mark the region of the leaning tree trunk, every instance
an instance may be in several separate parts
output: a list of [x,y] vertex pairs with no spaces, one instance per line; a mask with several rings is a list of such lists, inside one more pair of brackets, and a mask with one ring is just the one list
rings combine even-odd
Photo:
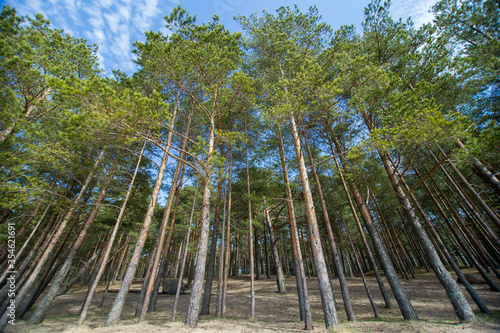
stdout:
[[279,152],[281,163],[283,176],[285,185],[287,210],[288,218],[290,229],[290,236],[294,258],[296,274],[296,281],[301,319],[304,320],[305,330],[312,330],[312,320],[305,272],[303,259],[301,250],[297,225],[293,204],[293,199],[285,158],[283,140],[279,128],[276,128],[276,132],[278,139]]
[[[430,196],[435,205],[455,237],[457,241],[462,248],[468,259],[472,263],[487,282],[491,290],[495,291],[500,292],[500,289],[494,284],[481,266],[476,259],[473,253],[469,249],[468,245],[464,242],[462,237],[460,236],[445,212],[442,206],[441,206],[432,192],[425,182],[424,180],[422,183],[427,192]],[[441,191],[441,190],[434,181],[432,177],[430,178],[440,193],[442,197],[448,201],[447,199]],[[414,168],[416,174],[421,178],[421,177],[417,169]],[[455,217],[459,219],[461,217],[457,216]]]
[[298,166],[303,190],[306,213],[310,231],[311,243],[313,255],[320,291],[324,315],[325,324],[326,328],[334,327],[338,327],[338,320],[336,310],[334,304],[334,298],[329,278],[322,247],[319,229],[314,210],[314,204],[310,187],[307,170],[305,165],[300,136],[294,116],[289,116],[290,128],[292,133],[295,151]]
[[108,326],[116,323],[119,319],[125,303],[126,298],[136,272],[138,263],[147,235],[152,219],[167,163],[169,155],[169,151],[173,133],[177,113],[179,105],[180,89],[177,92],[176,101],[173,109],[169,131],[166,144],[164,148],[164,152],[153,191],[151,195],[142,228],[138,236],[138,239],[128,267],[124,277],[119,291],[116,297],[107,319],[106,325]]
[[304,134],[304,141],[308,154],[314,179],[316,183],[317,192],[322,210],[323,217],[325,224],[335,266],[341,290],[345,310],[347,315],[348,321],[355,321],[355,317],[350,298],[347,283],[344,272],[344,269],[341,263],[337,247],[325,201],[320,181],[314,162],[309,144],[306,136]]
[[97,216],[107,191],[113,179],[117,165],[116,163],[114,168],[110,171],[92,208],[84,224],[83,228],[80,232],[65,261],[61,268],[58,272],[47,294],[40,304],[31,318],[29,322],[37,324],[43,321],[54,299],[57,295],[61,286],[65,279],[76,256]]
[[79,326],[83,325],[95,291],[100,280],[105,270],[112,247],[117,233],[124,215],[126,206],[130,197],[135,179],[137,175],[140,165],[142,157],[146,144],[145,141],[139,154],[139,158],[137,163],[129,185],[122,205],[107,246],[101,266],[100,266],[94,281],[88,292],[88,295],[86,299],[82,308],[78,323]]
[[[383,242],[372,220],[369,212],[356,185],[354,184],[352,180],[348,179],[348,182],[353,196],[359,211],[364,221],[369,233],[378,256],[386,277],[390,285],[401,312],[405,320],[418,320],[418,317],[404,289],[401,284],[390,258],[383,244]],[[342,154],[338,154],[345,172],[348,173],[348,168],[346,159]],[[340,143],[337,137],[333,136],[332,138],[336,147],[337,151],[342,151]]]
[[399,181],[389,161],[389,158],[386,151],[377,150],[382,161],[388,177],[395,193],[405,214],[418,238],[435,273],[446,292],[451,303],[457,315],[461,321],[468,321],[475,320],[475,316],[461,290],[444,266],[439,257],[436,250],[428,237],[419,221],[407,196],[402,189]]
[[[444,243],[425,213],[415,197],[411,192],[410,196],[416,207],[423,219],[425,224],[437,243],[441,249],[446,259],[455,272],[466,289],[474,301],[478,306],[483,313],[490,313],[490,312],[486,305],[479,295],[472,287],[463,274],[453,258],[446,247]],[[410,190],[403,178],[402,181],[408,191]]]
[[[376,278],[382,295],[386,306],[386,308],[392,308],[392,305],[390,299],[379,271],[377,265],[375,258],[371,250],[366,238],[365,233],[363,229],[350,195],[343,174],[342,170],[339,165],[337,158],[334,158],[335,163],[343,185],[344,191],[347,197],[350,208],[355,221],[368,257]],[[335,156],[335,153],[332,146],[332,152]]]
[[[490,186],[492,190],[496,193],[497,196],[500,196],[500,181],[495,174],[494,174],[489,170],[476,158],[472,156],[472,169],[480,178],[484,180],[486,184]],[[456,146],[462,149],[467,150],[466,148],[460,140],[456,140]]]

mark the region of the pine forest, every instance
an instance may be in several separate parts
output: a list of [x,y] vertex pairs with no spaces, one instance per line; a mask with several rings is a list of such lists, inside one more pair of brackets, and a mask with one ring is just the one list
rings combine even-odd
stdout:
[[494,332],[500,327],[500,0],[438,0],[432,8],[433,22],[418,27],[410,20],[392,19],[389,1],[373,0],[365,9],[361,30],[347,24],[334,31],[324,20],[315,5],[302,12],[296,5],[234,18],[241,31],[229,32],[216,16],[203,24],[179,5],[164,17],[169,34],[151,30],[132,45],[138,69],[131,74],[118,70],[106,76],[100,67],[96,45],[56,28],[41,14],[19,16],[15,8],[4,5],[0,17],[0,331],[81,332],[191,331],[197,327],[213,331],[238,332],[360,331],[435,332],[474,329]]

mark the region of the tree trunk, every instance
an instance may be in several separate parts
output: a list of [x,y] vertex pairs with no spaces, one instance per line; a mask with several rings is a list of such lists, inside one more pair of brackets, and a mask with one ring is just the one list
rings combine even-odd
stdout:
[[[185,320],[185,324],[193,328],[197,326],[197,325],[202,297],[204,277],[205,273],[206,259],[208,247],[208,241],[210,222],[210,201],[211,175],[211,171],[207,171],[205,175],[204,184],[204,188],[202,206],[202,217],[200,225],[199,243],[196,260],[193,283],[191,290],[191,295]],[[208,169],[212,168],[213,159],[212,155],[214,151],[214,131],[215,133],[214,120],[213,116],[210,120],[209,138],[208,142],[207,161]]]
[[304,330],[312,330],[312,322],[310,306],[306,281],[306,277],[301,249],[300,248],[300,241],[293,203],[293,198],[286,164],[283,141],[279,128],[276,126],[276,132],[279,144],[279,152],[281,163],[286,192],[286,199],[288,219],[290,228],[290,236],[294,258],[296,273],[296,282],[299,301],[300,317],[304,322]]
[[248,205],[249,229],[248,239],[249,249],[250,271],[250,279],[251,301],[251,318],[254,319],[255,317],[255,301],[254,278],[254,258],[253,235],[252,210],[251,196],[250,183],[249,169],[248,150],[248,143],[246,146],[246,162],[247,184]]
[[164,152],[153,191],[152,195],[151,195],[142,228],[139,234],[135,249],[131,259],[121,286],[107,319],[106,325],[108,326],[116,323],[119,319],[124,306],[125,300],[136,271],[138,262],[144,245],[154,212],[158,195],[160,190],[169,155],[168,156],[175,126],[176,117],[178,112],[181,89],[178,88],[175,102],[170,122],[169,130],[165,147],[163,148]]
[[64,281],[75,258],[97,216],[107,191],[113,179],[117,165],[116,163],[112,170],[110,170],[108,175],[94,204],[85,221],[84,225],[70,251],[63,265],[57,274],[53,282],[49,291],[38,307],[30,320],[31,323],[39,324],[43,321],[54,299],[57,295],[61,286]]
[[[412,192],[410,196],[416,207],[423,219],[425,224],[438,244],[447,260],[474,301],[478,306],[483,313],[490,313],[490,312],[486,305],[477,293],[472,287],[465,277],[456,263],[448,251],[446,247],[441,238],[430,221],[420,205]],[[405,181],[401,179],[408,192],[410,190]]]
[[195,191],[194,195],[192,208],[189,223],[188,230],[186,236],[185,243],[185,247],[182,260],[182,263],[179,276],[173,308],[172,317],[171,321],[173,322],[175,321],[177,304],[181,288],[182,280],[183,275],[187,256],[188,252],[191,229],[196,202],[198,189],[198,182],[195,186]]
[[340,260],[335,239],[326,205],[325,198],[324,198],[320,181],[314,162],[309,144],[306,136],[304,134],[304,141],[308,154],[312,172],[316,183],[317,192],[321,206],[326,229],[329,241],[337,274],[338,277],[345,310],[347,315],[348,321],[355,321],[355,317],[350,298],[347,283],[345,276],[343,267]]
[[103,262],[98,271],[96,277],[89,290],[86,299],[82,308],[78,322],[78,326],[83,325],[95,291],[100,280],[103,274],[108,261],[109,256],[117,233],[124,215],[126,207],[132,191],[133,185],[139,169],[142,157],[146,145],[145,141],[140,152],[137,164],[133,174],[129,185],[122,205],[118,216],[113,229],[104,255]]
[[[342,169],[340,167],[336,157],[334,159],[338,173],[339,173],[344,190],[345,194],[346,194],[351,211],[356,223],[359,232],[373,270],[386,306],[386,308],[393,308],[388,294],[386,290],[385,285],[378,269],[377,264],[366,238],[365,234],[353,203],[343,175]],[[332,150],[332,154],[335,155],[335,151],[331,145]]]
[[212,233],[210,250],[209,259],[205,281],[203,300],[200,315],[208,315],[210,312],[211,294],[212,290],[213,280],[215,269],[215,265],[219,231],[220,209],[222,198],[223,181],[221,178],[218,183],[217,196],[215,207],[213,227]]
[[[472,164],[473,168],[472,168],[474,172],[490,186],[496,194],[498,196],[500,196],[500,180],[477,159],[474,157],[472,157],[473,161]],[[466,148],[460,140],[457,140],[456,143],[457,146],[462,149],[467,150]]]
[[457,315],[461,321],[470,321],[475,320],[475,316],[461,290],[442,263],[432,243],[426,234],[415,213],[407,196],[402,189],[401,186],[389,161],[389,157],[385,151],[377,150],[382,161],[388,177],[404,212],[420,242],[424,250],[428,260],[446,292],[450,301],[454,308]]
[[325,324],[326,328],[334,327],[338,327],[338,322],[336,310],[334,304],[334,299],[328,274],[320,238],[320,233],[314,210],[314,205],[307,172],[304,160],[300,138],[296,122],[294,117],[290,115],[289,119],[294,145],[297,163],[298,165],[304,197],[304,201],[306,208],[306,213],[310,231],[311,243],[313,255],[320,291],[324,315]]
[[[378,232],[375,225],[372,220],[368,210],[356,185],[349,178],[348,182],[353,196],[359,211],[365,223],[382,266],[393,293],[403,316],[404,320],[418,320],[418,317],[405,291],[400,282],[393,265],[389,257]],[[347,162],[345,158],[342,154],[338,154],[345,172],[348,172]],[[337,151],[342,151],[339,140],[334,135],[332,138],[336,147]]]

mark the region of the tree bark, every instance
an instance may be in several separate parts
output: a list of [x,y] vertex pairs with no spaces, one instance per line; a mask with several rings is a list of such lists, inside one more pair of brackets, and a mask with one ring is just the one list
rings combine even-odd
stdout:
[[[339,165],[337,158],[334,158],[338,173],[339,173],[344,190],[345,194],[346,194],[351,211],[354,218],[360,235],[376,278],[382,295],[386,306],[386,308],[392,308],[392,304],[379,271],[377,265],[375,258],[368,243],[363,229],[355,208],[348,190],[347,185],[344,178],[342,170]],[[335,155],[335,151],[333,150],[333,146],[331,146],[332,150],[332,154]]]
[[[472,157],[472,168],[475,173],[488,184],[491,188],[496,194],[498,196],[500,196],[500,180],[477,159],[474,157]],[[458,147],[467,151],[466,147],[463,144],[460,140],[456,140],[456,144]]]
[[137,164],[133,174],[129,185],[121,208],[113,229],[104,255],[103,262],[98,271],[96,277],[89,290],[86,299],[82,308],[78,322],[78,326],[83,325],[95,291],[100,280],[103,274],[108,261],[109,256],[111,252],[115,238],[120,226],[125,212],[126,206],[130,197],[135,179],[137,175],[140,165],[142,157],[146,144],[145,141],[140,152]]
[[463,294],[461,290],[442,263],[435,249],[419,221],[407,196],[404,192],[389,161],[389,158],[386,151],[377,150],[382,161],[388,177],[404,212],[420,242],[431,265],[435,273],[446,292],[449,299],[457,315],[461,321],[472,321],[476,319],[474,314]]
[[279,293],[285,294],[286,292],[285,284],[285,280],[281,263],[278,251],[275,237],[270,217],[268,208],[266,207],[265,209],[266,221],[269,232],[269,235],[271,244],[271,248],[276,269],[276,280]]
[[350,298],[347,283],[345,276],[343,267],[340,260],[335,239],[331,225],[331,223],[327,209],[320,181],[314,162],[309,144],[306,136],[304,134],[304,141],[308,154],[314,179],[316,183],[317,192],[321,206],[324,221],[329,241],[336,270],[340,286],[345,310],[347,315],[348,321],[355,321],[355,317]]
[[118,293],[108,316],[106,324],[107,326],[115,324],[119,319],[125,303],[126,298],[136,272],[139,259],[147,236],[154,212],[158,195],[160,190],[169,155],[168,154],[170,147],[176,117],[178,108],[180,93],[180,88],[177,93],[176,102],[173,109],[169,133],[167,138],[167,142],[164,148],[164,152],[155,183],[152,194],[150,198],[143,225],[139,233],[135,248]]
[[298,164],[302,187],[303,187],[304,201],[306,208],[306,213],[310,231],[311,243],[313,255],[320,291],[324,315],[325,324],[326,328],[334,327],[338,327],[338,320],[336,310],[334,304],[334,298],[327,270],[321,242],[319,229],[314,210],[314,205],[306,167],[302,150],[302,145],[300,141],[300,137],[294,116],[290,116],[289,119],[294,145],[297,163]]
[[57,274],[47,294],[40,304],[30,320],[31,323],[39,324],[43,321],[55,297],[56,297],[63,282],[66,277],[73,262],[88,233],[95,220],[100,209],[101,204],[105,197],[108,189],[112,182],[117,165],[115,165],[109,174],[101,188],[101,190],[94,204],[85,221],[84,225],[70,251],[63,265]]
[[[405,291],[400,282],[393,265],[389,257],[378,232],[372,220],[368,210],[356,185],[350,180],[348,180],[351,191],[359,211],[365,223],[382,266],[393,293],[403,316],[404,320],[418,320],[418,317]],[[340,153],[339,157],[345,172],[348,172],[347,162],[344,156]],[[332,137],[337,151],[342,151],[339,140],[334,136]]]
[[296,282],[299,301],[300,317],[304,322],[304,330],[312,330],[312,322],[310,306],[306,281],[306,277],[302,253],[300,246],[300,241],[293,203],[293,198],[291,190],[286,161],[282,136],[278,127],[276,127],[276,132],[279,144],[279,152],[286,191],[286,199],[288,219],[290,228],[290,236],[294,258],[296,273]]
[[[185,324],[193,328],[197,326],[203,290],[203,282],[205,274],[206,259],[208,247],[208,241],[210,221],[210,201],[211,175],[211,171],[207,171],[205,175],[204,184],[204,188],[202,206],[202,217],[200,225],[199,243],[196,260],[193,283],[191,290],[191,295],[185,320]],[[210,170],[212,166],[212,155],[214,151],[214,136],[215,132],[214,119],[213,116],[210,120],[209,138],[208,143],[207,159],[208,170]]]

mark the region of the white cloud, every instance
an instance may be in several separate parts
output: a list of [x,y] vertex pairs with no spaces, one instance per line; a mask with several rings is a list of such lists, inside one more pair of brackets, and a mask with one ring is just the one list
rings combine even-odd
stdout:
[[424,24],[431,22],[434,16],[430,12],[431,7],[435,4],[437,0],[401,0],[392,2],[390,11],[395,20],[401,18],[405,20],[409,17],[411,17],[416,27],[420,27]]
[[110,13],[112,14],[105,13],[104,16],[106,20],[111,31],[111,32],[116,33],[118,33],[119,21],[120,23],[121,18],[119,13]]

